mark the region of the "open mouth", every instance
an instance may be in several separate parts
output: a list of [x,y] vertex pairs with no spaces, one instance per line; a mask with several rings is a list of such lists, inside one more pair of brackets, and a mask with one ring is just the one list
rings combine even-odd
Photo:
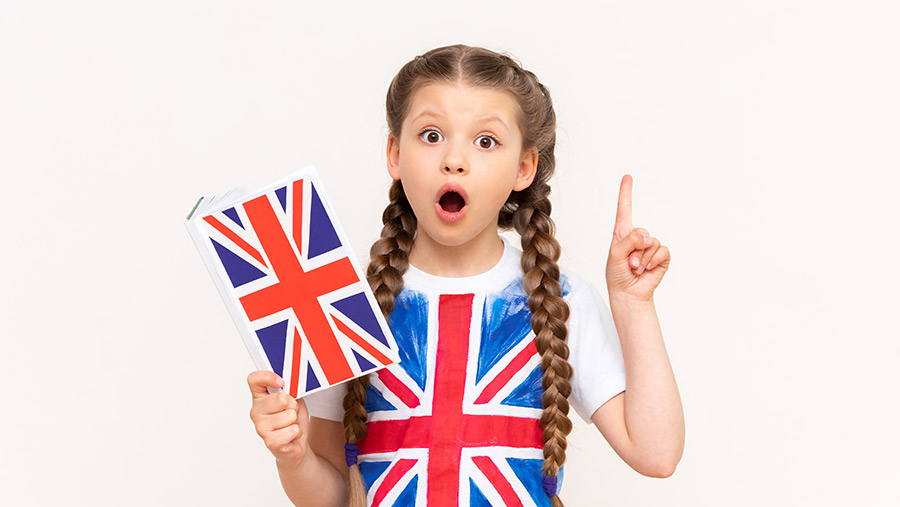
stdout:
[[461,219],[466,212],[467,196],[464,190],[458,185],[449,183],[441,187],[438,193],[438,198],[435,204],[437,212],[441,219],[447,222],[455,222]]
[[439,203],[440,207],[445,211],[449,213],[458,213],[465,205],[465,201],[460,194],[454,191],[450,191],[441,196]]

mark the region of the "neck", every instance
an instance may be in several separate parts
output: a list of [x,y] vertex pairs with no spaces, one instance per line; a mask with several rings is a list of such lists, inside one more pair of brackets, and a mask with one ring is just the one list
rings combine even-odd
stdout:
[[409,256],[410,263],[418,269],[432,275],[452,278],[474,276],[488,271],[499,262],[503,254],[504,246],[496,230],[490,232],[461,245],[453,246],[442,245],[424,235],[417,237]]

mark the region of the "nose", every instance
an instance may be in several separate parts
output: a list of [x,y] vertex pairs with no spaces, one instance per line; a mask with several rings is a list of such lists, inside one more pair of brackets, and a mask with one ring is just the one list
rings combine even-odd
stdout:
[[450,143],[447,143],[447,147],[442,164],[442,172],[449,175],[454,174],[462,175],[468,173],[468,166],[465,154],[465,147]]

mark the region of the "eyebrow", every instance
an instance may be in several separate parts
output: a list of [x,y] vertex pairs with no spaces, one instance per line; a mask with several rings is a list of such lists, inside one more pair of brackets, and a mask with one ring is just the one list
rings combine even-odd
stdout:
[[[501,124],[509,132],[509,127],[502,119],[495,115],[490,115],[481,117],[475,120],[475,124],[480,124],[496,122]],[[431,116],[440,119],[446,120],[445,116],[435,111],[429,110],[425,110],[410,121],[415,122],[424,117]]]

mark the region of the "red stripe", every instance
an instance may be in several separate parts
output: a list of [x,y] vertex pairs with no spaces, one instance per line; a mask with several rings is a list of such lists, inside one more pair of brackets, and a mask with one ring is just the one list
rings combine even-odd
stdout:
[[472,310],[473,294],[460,295],[441,295],[439,300],[438,317],[438,339],[436,351],[435,376],[433,399],[433,416],[441,418],[440,430],[432,432],[428,464],[427,504],[432,505],[458,505],[461,450],[458,440],[462,431],[462,411]]
[[355,343],[362,348],[382,364],[387,365],[392,363],[392,361],[351,329],[343,322],[332,313],[331,315],[335,322],[339,330],[351,339]]
[[378,421],[368,421],[367,426],[367,435],[358,444],[361,455],[377,453],[395,452],[402,448],[420,448],[428,446],[428,437],[431,429],[430,416],[423,417],[413,417],[409,419]]
[[414,464],[416,460],[412,459],[399,459],[396,463],[390,470],[376,492],[373,499],[372,507],[379,506],[391,489],[396,485],[406,472],[410,470]]
[[[495,446],[543,449],[543,437],[539,419],[532,418],[484,415],[463,415],[461,423],[462,429],[457,446],[462,447],[476,447]],[[373,421],[367,423],[368,430],[367,435],[359,444],[361,454],[394,452],[402,448],[429,448],[432,442],[433,416],[416,416],[409,419]],[[444,417],[437,415],[443,421]]]
[[495,396],[504,385],[506,385],[516,372],[520,371],[537,352],[536,343],[536,337],[518,354],[512,360],[486,387],[474,402],[476,404],[486,404]]
[[472,447],[501,446],[519,448],[533,448],[544,449],[543,431],[539,420],[535,418],[485,415],[469,415],[463,417],[463,431],[461,437],[461,445]]
[[496,465],[488,456],[474,456],[473,461],[479,469],[484,474],[500,495],[507,507],[523,507],[521,501],[510,484]]
[[302,246],[303,228],[302,214],[303,208],[303,180],[301,179],[293,182],[293,199],[292,208],[293,216],[292,233],[297,250],[302,256],[303,252]]
[[382,369],[378,373],[379,378],[386,388],[396,395],[407,407],[414,408],[420,405],[420,401],[418,397],[412,390],[396,377],[393,373],[386,369]]
[[204,220],[234,243],[264,266],[268,267],[260,253],[248,243],[211,215],[204,217]]
[[289,393],[292,397],[296,398],[298,394],[298,383],[300,374],[299,369],[301,356],[302,340],[298,330],[294,327],[293,359],[291,371],[291,384]]

